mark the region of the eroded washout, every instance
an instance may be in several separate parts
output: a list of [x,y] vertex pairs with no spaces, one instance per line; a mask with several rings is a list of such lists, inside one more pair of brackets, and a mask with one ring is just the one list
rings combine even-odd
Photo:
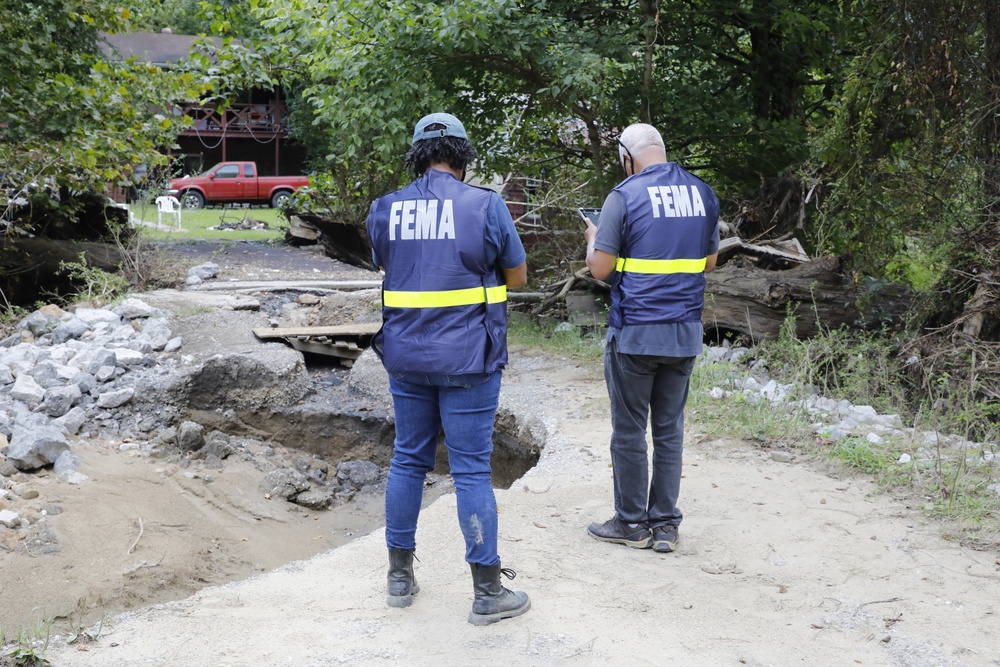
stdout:
[[[12,369],[0,392],[0,430],[10,442],[1,451],[0,546],[8,578],[4,597],[24,595],[31,603],[3,605],[0,625],[9,636],[53,618],[59,624],[89,623],[122,610],[187,596],[202,586],[229,581],[340,545],[383,525],[382,493],[394,435],[387,379],[376,356],[366,351],[349,370],[324,355],[303,354],[282,343],[262,342],[249,333],[256,327],[272,325],[269,316],[296,302],[296,294],[264,295],[255,308],[242,297],[210,303],[192,293],[197,306],[185,306],[185,292],[167,291],[129,300],[115,309],[79,308],[72,312],[50,307],[32,314],[0,348],[0,369]],[[500,409],[495,436],[494,485],[505,489],[536,463],[542,446],[514,413]],[[184,516],[178,495],[197,509],[200,530],[219,523],[218,538],[208,537],[202,564],[185,570],[183,555],[141,553],[153,545],[154,531],[175,531],[191,550],[202,549],[188,524],[155,519],[156,506],[170,506],[172,515]],[[118,549],[121,567],[96,578],[85,573],[88,551],[125,537],[130,548]],[[294,530],[311,529],[306,518],[326,527],[321,539],[289,549],[264,546],[268,539],[296,541]],[[443,446],[427,487],[426,503],[451,489]],[[45,586],[45,559],[61,559],[68,584]],[[106,525],[86,525],[90,504],[121,515]],[[142,485],[151,509],[130,500],[128,487]]]

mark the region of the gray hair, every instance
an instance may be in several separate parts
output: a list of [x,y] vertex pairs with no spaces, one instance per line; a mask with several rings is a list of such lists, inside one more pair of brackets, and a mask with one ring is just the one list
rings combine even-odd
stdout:
[[630,151],[633,157],[638,157],[651,148],[657,148],[665,152],[665,145],[659,131],[653,126],[642,123],[637,123],[629,126],[622,132],[619,138],[619,160],[623,160],[626,154],[625,147]]

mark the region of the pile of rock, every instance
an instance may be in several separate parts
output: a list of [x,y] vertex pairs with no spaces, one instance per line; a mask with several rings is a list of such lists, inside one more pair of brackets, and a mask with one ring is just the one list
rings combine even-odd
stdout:
[[59,512],[59,497],[42,498],[37,489],[39,478],[55,475],[66,484],[81,484],[87,479],[78,469],[82,458],[72,449],[82,442],[99,438],[117,438],[121,449],[161,460],[178,470],[219,470],[225,459],[236,453],[269,475],[291,480],[290,484],[275,483],[265,492],[316,510],[348,501],[362,486],[380,483],[383,476],[377,465],[366,462],[341,463],[332,475],[327,463],[317,458],[272,455],[286,449],[249,438],[236,438],[216,430],[206,433],[200,424],[182,418],[192,403],[202,408],[253,409],[261,405],[296,401],[311,390],[301,353],[277,344],[265,345],[255,354],[215,355],[199,364],[181,354],[183,339],[172,334],[168,312],[157,310],[139,298],[130,298],[113,308],[78,307],[70,312],[48,304],[20,321],[15,334],[0,342],[0,549],[42,551],[56,543],[44,527],[46,517]]
[[[710,364],[729,363],[736,367],[726,380],[707,392],[712,398],[724,399],[740,393],[749,402],[766,401],[776,409],[794,413],[811,420],[812,431],[822,439],[835,442],[849,438],[859,438],[873,445],[879,446],[895,442],[899,448],[898,464],[934,465],[942,451],[957,452],[957,456],[966,456],[966,462],[971,466],[989,466],[1000,456],[1000,451],[995,451],[987,444],[969,441],[961,436],[905,427],[898,414],[880,414],[871,406],[853,404],[849,401],[830,398],[817,394],[813,388],[779,383],[768,375],[765,363],[760,360],[752,360],[747,370],[743,368],[750,352],[747,348],[723,346],[706,347],[700,362]],[[1000,494],[1000,485],[992,485],[991,490]]]

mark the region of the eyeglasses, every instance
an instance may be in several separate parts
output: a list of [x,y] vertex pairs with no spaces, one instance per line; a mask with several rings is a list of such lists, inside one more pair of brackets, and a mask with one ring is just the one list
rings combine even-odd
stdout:
[[[632,166],[634,172],[634,165],[635,163],[634,158],[629,149],[620,139],[621,138],[616,138],[617,145],[622,148],[628,156],[629,162]],[[627,170],[625,167],[624,160],[622,160],[622,165],[627,175]]]

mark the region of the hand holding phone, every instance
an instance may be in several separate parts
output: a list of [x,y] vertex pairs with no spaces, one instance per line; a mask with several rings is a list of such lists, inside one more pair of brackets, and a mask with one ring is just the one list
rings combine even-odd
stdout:
[[601,208],[578,208],[578,212],[581,218],[585,221],[589,218],[592,223],[596,226],[599,225],[599,217],[601,212]]

